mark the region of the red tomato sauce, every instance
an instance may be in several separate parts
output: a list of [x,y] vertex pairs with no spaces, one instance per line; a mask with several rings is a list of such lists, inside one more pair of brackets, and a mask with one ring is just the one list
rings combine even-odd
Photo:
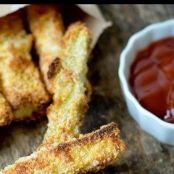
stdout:
[[168,122],[174,123],[174,37],[169,37],[171,38],[166,38],[152,43],[146,48],[138,52],[136,58],[131,67],[129,81],[132,91],[142,106],[160,118]]

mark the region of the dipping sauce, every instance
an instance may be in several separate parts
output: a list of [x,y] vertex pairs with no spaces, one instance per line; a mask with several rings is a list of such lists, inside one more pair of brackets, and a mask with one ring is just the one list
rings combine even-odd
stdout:
[[136,58],[131,67],[129,81],[130,85],[135,96],[138,100],[142,106],[162,119],[168,122],[174,123],[174,37],[169,37],[171,38],[166,38],[152,43],[146,48],[138,52]]

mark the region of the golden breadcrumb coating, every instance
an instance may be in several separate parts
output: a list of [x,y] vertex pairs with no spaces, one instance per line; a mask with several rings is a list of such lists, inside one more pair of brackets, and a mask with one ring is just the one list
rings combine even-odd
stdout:
[[43,6],[37,5],[32,5],[27,8],[28,11],[27,11],[30,28],[35,39],[37,52],[40,58],[39,60],[40,62],[40,67],[47,89],[50,93],[53,93],[53,88],[47,76],[48,68],[52,61],[57,57],[59,57],[61,48],[60,47],[60,42],[63,36],[63,33],[64,29],[62,19],[60,14],[55,6],[56,5],[41,5]]
[[90,32],[84,24],[80,22],[76,22],[69,27],[63,39],[61,56],[55,59],[49,67],[48,76],[51,81],[54,88],[53,103],[48,109],[47,114],[49,122],[47,131],[44,137],[43,145],[48,143],[59,142],[63,142],[68,141],[75,137],[79,134],[79,128],[85,112],[88,108],[88,102],[91,91],[89,83],[86,76],[88,71],[87,65],[88,57],[90,48],[91,38]]
[[77,174],[81,174],[86,173],[92,171],[97,171],[103,168],[107,165],[113,163],[117,157],[121,154],[124,149],[124,143],[120,140],[118,135],[119,131],[114,123],[112,123],[107,125],[92,133],[88,134],[77,140],[65,143],[58,144],[53,144],[48,147],[44,148],[41,150],[34,152],[31,156],[21,158],[15,162],[15,164],[6,167],[0,174]]
[[43,84],[38,70],[34,64],[31,59],[30,52],[32,44],[32,36],[26,33],[24,29],[22,20],[19,13],[14,13],[0,19],[0,71],[2,92],[5,97],[13,108],[14,120],[34,119],[39,116],[45,114],[44,109],[49,100],[49,96]]
[[48,67],[47,76],[50,83],[53,95],[53,104],[48,109],[48,128],[44,138],[43,144],[34,152],[29,156],[18,159],[14,164],[7,166],[4,170],[0,171],[0,174],[80,174],[94,171],[97,171],[103,168],[107,165],[112,164],[124,150],[125,146],[123,141],[119,137],[119,131],[115,123],[111,123],[102,127],[97,131],[84,135],[80,135],[79,128],[85,112],[87,110],[91,92],[91,88],[86,76],[88,71],[87,62],[90,49],[91,37],[90,32],[84,24],[80,22],[76,22],[69,27],[60,45],[60,51]]
[[0,92],[0,126],[4,126],[10,123],[13,119],[13,113],[11,107],[8,102]]

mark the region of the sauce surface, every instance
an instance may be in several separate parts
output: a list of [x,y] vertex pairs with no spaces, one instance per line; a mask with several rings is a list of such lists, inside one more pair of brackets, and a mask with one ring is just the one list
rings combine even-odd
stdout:
[[130,85],[135,96],[138,100],[142,106],[162,119],[168,122],[174,123],[174,37],[169,37],[171,38],[166,38],[152,43],[146,48],[138,52],[136,58],[131,67],[129,81]]

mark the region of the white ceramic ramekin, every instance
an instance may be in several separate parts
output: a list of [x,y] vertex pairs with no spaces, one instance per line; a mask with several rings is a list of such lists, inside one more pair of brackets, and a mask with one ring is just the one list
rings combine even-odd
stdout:
[[135,58],[136,55],[138,51],[146,47],[152,42],[163,38],[170,37],[174,36],[174,20],[169,20],[167,21],[158,23],[150,25],[149,26],[133,35],[129,40],[127,45],[123,51],[122,52],[120,57],[119,72],[119,77],[121,86],[123,93],[130,115],[133,117],[143,130],[151,135],[161,142],[167,144],[174,145],[174,124],[169,123],[165,122],[141,106],[137,100],[131,92],[130,89],[128,81],[130,67]]

